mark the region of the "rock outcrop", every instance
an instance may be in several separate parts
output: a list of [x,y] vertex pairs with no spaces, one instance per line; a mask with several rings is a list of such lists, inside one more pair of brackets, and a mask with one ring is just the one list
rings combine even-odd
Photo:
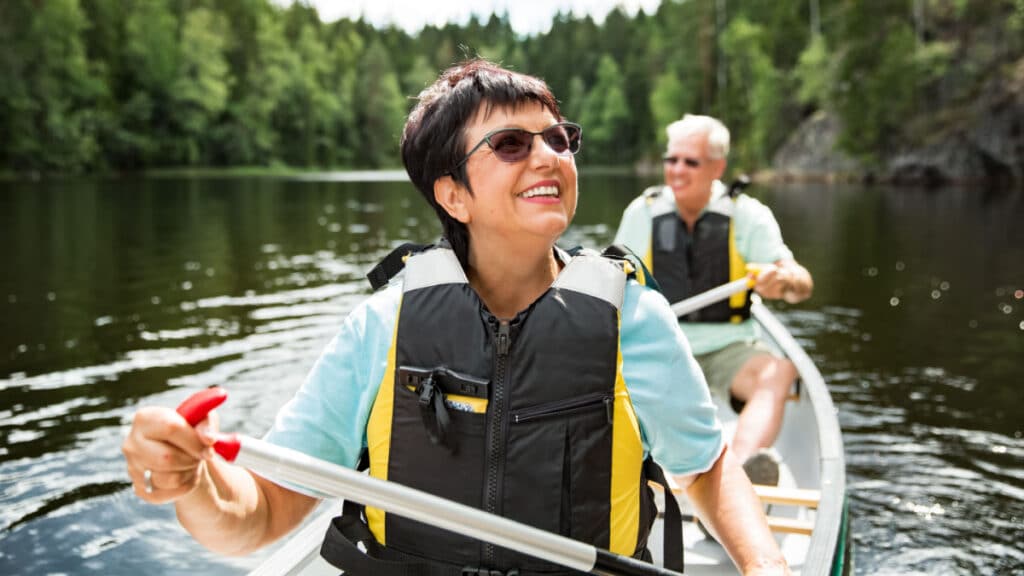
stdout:
[[773,176],[780,179],[797,180],[875,180],[906,184],[938,185],[952,183],[985,183],[1001,185],[1024,184],[1024,60],[1020,60],[1007,74],[999,75],[984,86],[975,99],[956,114],[956,120],[939,129],[926,142],[906,147],[891,156],[880,166],[868,169],[836,147],[842,125],[839,119],[829,113],[819,111],[807,119],[773,157]]

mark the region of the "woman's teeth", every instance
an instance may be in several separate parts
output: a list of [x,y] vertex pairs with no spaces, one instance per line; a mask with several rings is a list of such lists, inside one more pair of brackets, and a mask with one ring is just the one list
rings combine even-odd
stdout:
[[559,197],[558,188],[555,186],[543,186],[541,187],[533,188],[519,195],[524,198],[543,197]]

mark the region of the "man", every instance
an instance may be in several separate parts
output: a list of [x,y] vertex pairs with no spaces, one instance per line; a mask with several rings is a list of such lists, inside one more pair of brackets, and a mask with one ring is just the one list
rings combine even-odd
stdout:
[[[720,179],[725,171],[730,138],[728,128],[711,116],[687,115],[667,127],[668,143],[664,159],[664,185],[650,188],[626,208],[615,241],[638,253],[649,268],[669,301],[674,303],[747,274],[757,263],[759,272],[754,290],[764,298],[797,303],[811,296],[813,282],[810,273],[794,259],[769,208],[745,194],[731,195]],[[729,401],[740,414],[731,448],[754,483],[774,485],[778,480],[778,462],[770,449],[780,429],[786,398],[797,373],[794,365],[787,359],[775,357],[759,336],[749,312],[749,295],[744,293],[681,318],[681,326],[714,394]]]

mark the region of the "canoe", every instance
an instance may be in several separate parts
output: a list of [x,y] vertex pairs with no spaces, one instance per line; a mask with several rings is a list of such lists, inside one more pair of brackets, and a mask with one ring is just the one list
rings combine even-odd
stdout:
[[[772,343],[796,365],[799,375],[787,404],[783,425],[774,448],[782,462],[779,485],[775,487],[755,487],[765,506],[773,532],[794,574],[815,575],[844,575],[852,573],[843,445],[835,408],[820,372],[803,349],[779,320],[754,296],[752,314]],[[341,501],[326,501],[303,527],[276,548],[250,575],[255,576],[337,576],[338,570],[319,557],[319,548],[331,518],[341,513]],[[735,568],[722,547],[704,534],[693,520],[684,523],[685,571],[688,575],[736,574]],[[728,406],[719,406],[719,415],[728,436],[735,429],[736,415]],[[656,555],[660,553],[662,526],[659,518],[651,534],[650,548]],[[683,493],[675,493],[686,515],[692,510]]]

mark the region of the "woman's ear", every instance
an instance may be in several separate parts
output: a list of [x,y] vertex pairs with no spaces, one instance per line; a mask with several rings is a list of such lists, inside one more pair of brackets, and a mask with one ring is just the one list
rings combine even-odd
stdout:
[[469,222],[470,218],[469,211],[466,201],[468,194],[468,190],[462,185],[458,183],[450,176],[446,175],[434,181],[434,193],[435,199],[442,208],[454,219],[465,224]]

